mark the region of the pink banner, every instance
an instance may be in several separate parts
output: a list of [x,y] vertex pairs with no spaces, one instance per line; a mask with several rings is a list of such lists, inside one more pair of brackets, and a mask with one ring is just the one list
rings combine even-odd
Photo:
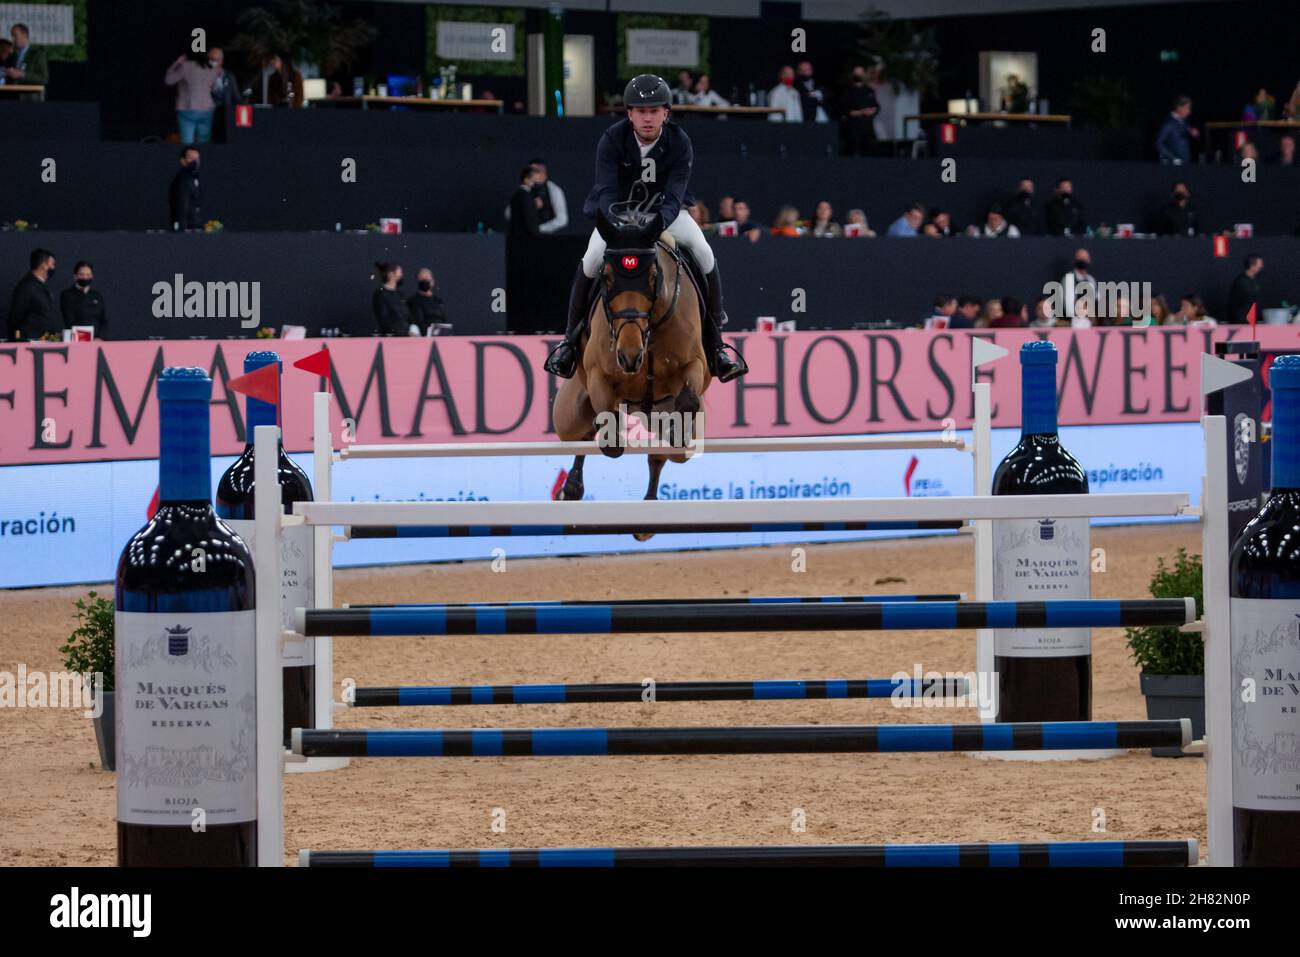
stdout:
[[[743,350],[752,371],[744,378],[725,385],[714,383],[706,395],[710,437],[880,433],[968,427],[971,415],[971,339],[975,334],[1012,350],[1012,355],[980,371],[980,380],[992,383],[995,427],[1020,424],[1018,347],[1039,333],[1019,329],[959,331],[744,333],[729,337]],[[0,346],[0,465],[157,457],[156,377],[164,366],[185,365],[208,369],[214,380],[212,423],[214,454],[234,454],[243,444],[243,402],[225,384],[241,373],[246,352],[271,347],[284,358],[285,445],[294,452],[310,449],[310,394],[324,386],[322,378],[290,368],[292,362],[320,349],[323,341],[238,341],[110,342]],[[553,437],[548,413],[558,382],[541,370],[551,337],[328,339],[334,370],[333,428],[337,441],[343,416],[355,421],[355,442],[541,441]],[[1247,327],[1053,330],[1047,335],[1059,348],[1060,421],[1063,425],[1189,421],[1199,416],[1199,355],[1224,338],[1249,338]],[[1260,327],[1259,337],[1263,351],[1300,351],[1300,335],[1294,327]]]

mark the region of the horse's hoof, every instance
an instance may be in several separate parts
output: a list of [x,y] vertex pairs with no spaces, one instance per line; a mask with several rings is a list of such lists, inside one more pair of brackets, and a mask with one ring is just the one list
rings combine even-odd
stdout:
[[601,444],[600,450],[604,456],[613,459],[619,458],[624,454],[625,450],[621,445],[605,445]]
[[639,542],[644,542],[649,540],[654,537],[654,533],[633,533],[633,538]]
[[582,484],[566,481],[557,492],[554,500],[559,501],[573,501],[582,500],[584,493],[584,488]]

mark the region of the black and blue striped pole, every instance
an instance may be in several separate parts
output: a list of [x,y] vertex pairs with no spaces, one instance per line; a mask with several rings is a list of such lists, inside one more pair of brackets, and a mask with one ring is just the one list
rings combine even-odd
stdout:
[[1191,743],[1190,719],[1138,721],[1046,722],[1007,724],[903,724],[840,726],[762,726],[662,728],[601,728],[360,730],[356,729],[293,729],[292,752],[310,757],[485,757],[841,753],[1073,750],[1099,750],[1185,746]]
[[1198,859],[1198,844],[1194,839],[1161,841],[1102,841],[1026,843],[748,846],[633,848],[561,848],[469,850],[380,850],[300,851],[300,866],[318,867],[379,868],[518,867],[567,868],[650,867],[668,866],[735,867],[847,866],[852,867],[1177,867],[1194,866]]
[[880,679],[801,679],[783,680],[578,684],[513,684],[503,685],[362,687],[354,689],[350,704],[357,707],[554,704],[637,702],[820,700],[864,698],[948,698],[967,695],[970,683],[964,678]]
[[684,603],[718,605],[743,605],[841,603],[849,602],[854,603],[874,602],[885,603],[933,601],[959,602],[964,596],[959,593],[937,593],[920,595],[804,596],[753,596],[690,598],[649,598],[602,600],[519,600],[507,602],[484,601],[461,603],[421,602],[411,603],[347,603],[343,607],[351,609],[480,607],[495,606],[514,607],[535,606],[648,605],[664,606]]
[[471,606],[459,605],[356,609],[297,609],[297,631],[307,636],[385,636],[466,634],[689,633],[771,631],[1105,627],[1185,624],[1195,620],[1194,599],[1161,599],[882,603],[819,603],[773,604],[760,608],[691,602],[663,604],[538,604]]

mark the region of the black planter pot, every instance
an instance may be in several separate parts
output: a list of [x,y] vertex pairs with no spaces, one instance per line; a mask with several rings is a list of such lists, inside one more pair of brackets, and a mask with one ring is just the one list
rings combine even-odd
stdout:
[[[1203,739],[1205,732],[1204,678],[1200,675],[1155,675],[1142,672],[1140,676],[1140,688],[1146,699],[1147,719],[1191,718],[1194,739]],[[1152,755],[1158,757],[1200,756],[1185,753],[1178,746],[1166,746],[1152,749]]]
[[101,695],[103,702],[102,714],[93,719],[96,738],[102,766],[105,770],[115,771],[115,691],[103,691]]

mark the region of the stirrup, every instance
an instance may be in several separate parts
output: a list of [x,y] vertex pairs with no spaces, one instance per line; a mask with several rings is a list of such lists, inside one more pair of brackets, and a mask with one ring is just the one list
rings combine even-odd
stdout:
[[[722,383],[728,382],[747,373],[749,369],[743,355],[732,347],[724,343],[711,353],[711,373]],[[721,371],[721,364],[725,359],[731,367],[725,372]]]
[[[576,371],[578,351],[565,339],[559,343],[553,348],[544,364],[544,370],[561,378],[572,378]],[[567,348],[569,352],[568,363],[563,362],[563,352]]]

